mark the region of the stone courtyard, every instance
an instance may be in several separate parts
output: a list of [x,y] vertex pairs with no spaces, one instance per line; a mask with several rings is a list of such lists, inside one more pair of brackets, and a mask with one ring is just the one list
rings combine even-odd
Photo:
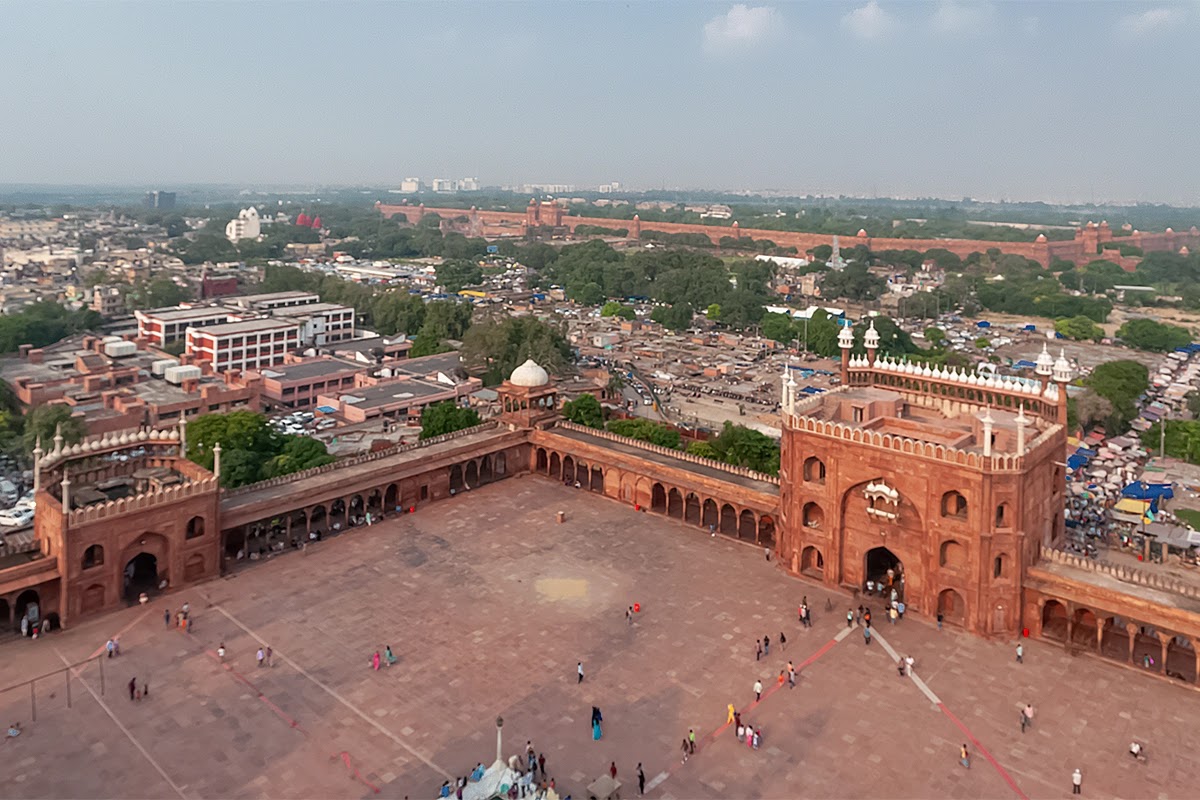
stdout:
[[[642,761],[653,798],[817,797],[954,798],[1069,796],[1071,770],[1081,768],[1087,797],[1192,797],[1200,767],[1200,695],[1046,643],[1025,642],[1025,664],[1014,663],[1015,642],[985,641],[911,617],[892,628],[875,605],[877,640],[865,646],[860,629],[846,631],[847,598],[785,575],[757,549],[534,476],[504,481],[261,563],[245,566],[226,578],[93,620],[38,640],[9,641],[0,650],[0,694],[0,722],[22,721],[25,733],[0,745],[0,779],[5,797],[433,798],[442,781],[495,758],[496,717],[503,716],[504,756],[523,751],[527,739],[543,754],[561,796],[586,797],[586,785],[616,761],[625,798],[636,796],[635,766]],[[761,750],[750,750],[723,726],[729,702],[764,732]],[[118,633],[122,653],[37,682],[32,690],[21,682],[86,660]],[[188,635],[163,623],[163,610],[187,601],[196,627]],[[773,687],[788,658],[802,667],[796,689]],[[898,677],[890,651],[915,657],[917,680]],[[375,673],[369,658],[390,644],[400,661]],[[593,742],[588,719],[593,704],[604,711],[604,739]],[[1147,743],[1148,764],[1132,762],[1125,750],[1132,737]],[[796,607],[806,595],[816,619],[811,631],[798,625]],[[1028,700],[1036,709],[1034,727],[1022,735],[1017,710]],[[683,765],[679,744],[695,728],[700,750]],[[256,667],[259,642],[274,649],[274,667]],[[766,633],[772,653],[756,664],[753,642]],[[149,683],[149,697],[131,703],[127,683]],[[958,765],[958,746],[967,741],[974,757],[969,771]],[[768,687],[761,703],[753,704],[756,677]],[[630,627],[624,610],[636,602],[642,607]],[[587,679],[577,684],[576,662],[583,661]],[[223,665],[215,653],[222,641],[228,652]]]

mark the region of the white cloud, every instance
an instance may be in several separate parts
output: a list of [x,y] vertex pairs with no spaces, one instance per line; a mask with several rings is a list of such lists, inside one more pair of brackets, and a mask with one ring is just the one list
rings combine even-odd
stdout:
[[934,31],[941,34],[961,36],[981,34],[992,21],[994,9],[989,3],[961,3],[954,0],[942,0],[931,19],[931,24]]
[[894,17],[879,6],[877,0],[871,0],[866,5],[855,9],[844,15],[841,19],[842,26],[856,37],[869,40],[881,38],[896,26],[896,21]]
[[1134,36],[1141,36],[1169,28],[1182,22],[1185,15],[1183,9],[1177,8],[1160,7],[1151,9],[1139,13],[1122,16],[1118,23],[1118,30],[1125,35]]
[[707,22],[704,27],[704,47],[711,52],[724,52],[748,47],[762,42],[778,31],[783,20],[774,7],[760,6],[751,7],[744,4],[737,4],[724,14],[718,15]]

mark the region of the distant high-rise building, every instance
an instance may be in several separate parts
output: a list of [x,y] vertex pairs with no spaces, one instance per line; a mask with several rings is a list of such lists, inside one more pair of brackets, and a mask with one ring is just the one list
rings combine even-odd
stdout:
[[409,177],[400,182],[400,192],[406,194],[412,194],[419,193],[422,188],[422,183],[420,179],[415,177]]
[[155,190],[145,193],[144,203],[145,207],[156,209],[171,209],[175,208],[176,202],[176,193]]
[[599,193],[605,194],[619,192],[621,189],[621,184],[615,181],[607,184],[601,184],[598,188]]
[[480,187],[478,179],[475,177],[467,177],[458,181],[457,186],[458,191],[470,192],[479,191]]
[[433,192],[438,193],[451,193],[455,191],[455,182],[449,179],[436,178],[432,180],[431,187]]

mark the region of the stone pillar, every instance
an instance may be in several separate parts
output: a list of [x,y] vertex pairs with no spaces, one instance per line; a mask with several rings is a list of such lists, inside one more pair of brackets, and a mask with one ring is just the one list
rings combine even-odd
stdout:
[[1097,654],[1103,654],[1104,620],[1097,620],[1096,639],[1096,648]]
[[1128,637],[1128,663],[1134,663],[1134,656],[1138,626],[1133,623],[1126,623],[1126,630]]
[[1166,673],[1166,663],[1168,647],[1170,640],[1174,637],[1168,634],[1155,633],[1160,642],[1160,649],[1161,655],[1160,662],[1158,666],[1158,671],[1161,675]]
[[35,447],[33,451],[33,490],[35,497],[40,488],[41,484],[40,471],[40,462],[44,452],[41,446],[40,434],[37,438]]
[[214,445],[213,451],[214,459],[214,466],[213,470],[215,477],[219,480],[221,476],[220,464],[221,450],[221,446],[219,442]]

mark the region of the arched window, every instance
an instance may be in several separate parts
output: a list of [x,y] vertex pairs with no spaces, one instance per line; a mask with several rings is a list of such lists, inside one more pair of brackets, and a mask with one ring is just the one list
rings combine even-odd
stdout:
[[102,546],[98,545],[91,545],[85,551],[82,560],[82,569],[88,569],[103,565],[104,561],[104,550]]
[[942,496],[941,507],[941,513],[943,517],[953,517],[963,519],[967,518],[967,502],[965,497],[957,491],[949,491]]
[[995,556],[993,566],[993,575],[994,579],[999,579],[1004,577],[1007,569],[1007,560],[1003,554]]
[[803,466],[803,480],[807,482],[814,482],[824,484],[826,477],[826,468],[824,463],[817,456],[812,456],[805,460]]
[[189,520],[187,525],[186,538],[191,539],[203,536],[205,532],[205,522],[203,518],[199,516],[195,516]]
[[995,518],[995,526],[999,528],[1011,527],[1011,522],[1009,516],[1009,508],[1007,503],[1001,503],[996,507]]
[[941,544],[939,564],[944,567],[957,568],[965,566],[967,559],[967,554],[966,547],[956,540],[947,540]]
[[802,512],[802,523],[805,527],[812,528],[821,528],[823,524],[824,520],[823,510],[815,503],[810,502],[804,505]]

